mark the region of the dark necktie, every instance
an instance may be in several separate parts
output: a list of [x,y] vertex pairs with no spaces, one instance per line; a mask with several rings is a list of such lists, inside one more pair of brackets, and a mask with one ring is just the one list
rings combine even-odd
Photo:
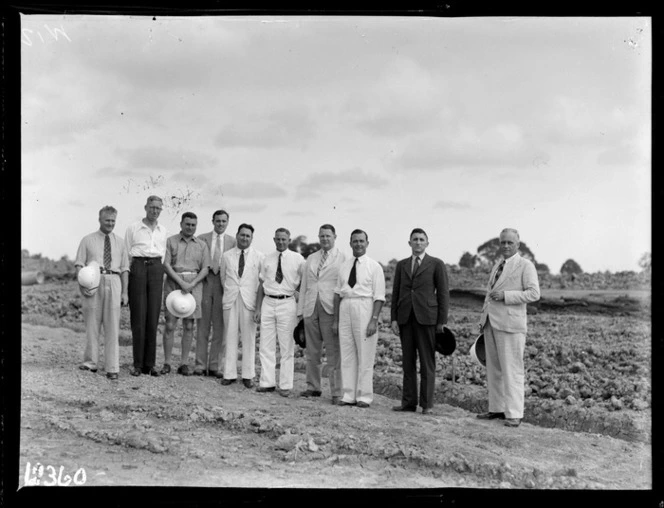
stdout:
[[356,265],[358,261],[358,257],[357,259],[356,257],[352,268],[349,275],[348,282],[348,283],[351,288],[355,285],[357,280],[356,277]]
[[415,256],[414,261],[412,269],[412,277],[414,277],[420,265],[420,262],[419,257]]
[[283,279],[283,275],[281,263],[282,254],[280,252],[279,257],[278,264],[275,277],[275,281],[280,284],[281,283]]
[[502,273],[505,264],[505,260],[503,260],[499,266],[495,274],[491,288],[493,288]]
[[241,250],[241,254],[239,260],[238,273],[241,278],[243,273],[245,263],[244,254],[244,250]]
[[110,239],[108,234],[105,235],[104,248],[104,267],[106,270],[110,270],[112,261],[111,250]]

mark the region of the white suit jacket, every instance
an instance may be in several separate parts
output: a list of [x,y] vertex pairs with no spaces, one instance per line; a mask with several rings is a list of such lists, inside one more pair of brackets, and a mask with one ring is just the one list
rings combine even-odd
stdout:
[[256,309],[256,301],[257,291],[260,283],[259,276],[262,266],[264,255],[251,247],[245,250],[245,263],[242,277],[239,276],[238,269],[241,249],[235,247],[223,253],[221,261],[221,265],[219,274],[224,291],[223,295],[222,304],[224,310],[230,309],[240,294],[245,305],[252,311]]
[[[487,287],[487,291],[479,324],[484,327],[488,315],[492,327],[498,330],[514,333],[527,333],[527,317],[526,304],[539,300],[540,292],[537,274],[534,264],[516,253],[515,258],[505,265],[503,272],[492,289],[491,284],[500,262],[496,263],[492,269]],[[501,301],[490,300],[489,293],[494,290],[505,291],[505,299]]]
[[318,276],[317,271],[322,255],[322,249],[321,249],[307,257],[303,271],[298,303],[297,316],[302,315],[309,318],[313,313],[315,307],[316,299],[319,297],[324,310],[329,314],[333,314],[334,310],[334,290],[336,286],[340,266],[346,259],[346,255],[334,246],[329,252],[325,264],[322,268]]

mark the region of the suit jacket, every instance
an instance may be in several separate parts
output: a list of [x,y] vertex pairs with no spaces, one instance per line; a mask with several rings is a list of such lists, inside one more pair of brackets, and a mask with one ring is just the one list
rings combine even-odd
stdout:
[[[208,250],[210,254],[210,259],[212,263],[212,252],[213,232],[209,232],[201,235],[196,238],[202,240],[206,243]],[[222,247],[222,254],[232,248],[236,246],[236,239],[233,237],[226,234],[224,236],[224,241]],[[210,266],[210,270],[208,276],[209,277],[214,275],[212,271],[212,266]]]
[[235,247],[224,253],[221,260],[221,269],[219,273],[224,291],[222,301],[222,305],[223,309],[230,309],[240,294],[245,305],[252,311],[256,309],[256,302],[257,292],[260,282],[259,275],[262,268],[264,256],[263,254],[251,247],[245,250],[245,263],[242,277],[240,277],[238,272],[240,249]]
[[391,320],[403,326],[407,323],[412,310],[418,323],[422,325],[434,325],[447,323],[449,305],[449,288],[447,270],[442,260],[425,254],[414,277],[412,275],[412,255],[398,262],[395,270],[392,295],[391,310]]
[[[479,324],[484,327],[488,315],[492,327],[498,330],[514,333],[527,333],[527,315],[526,304],[539,300],[540,292],[537,274],[534,264],[516,253],[515,258],[506,264],[500,277],[492,289],[491,284],[500,262],[496,263],[492,269],[487,287],[487,291]],[[501,301],[490,300],[489,293],[494,290],[505,291],[505,299]]]
[[303,271],[298,303],[297,316],[302,315],[309,318],[313,313],[315,306],[316,300],[320,295],[320,300],[324,310],[329,314],[333,314],[334,310],[334,290],[336,286],[340,266],[346,259],[345,254],[335,247],[329,251],[327,259],[318,276],[317,272],[322,254],[322,249],[308,256]]

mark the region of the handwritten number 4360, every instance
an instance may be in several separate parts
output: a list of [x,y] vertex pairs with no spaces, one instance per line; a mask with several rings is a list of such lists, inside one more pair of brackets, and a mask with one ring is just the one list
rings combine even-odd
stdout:
[[50,486],[69,486],[72,482],[76,485],[82,485],[86,483],[86,474],[84,468],[79,468],[74,474],[73,478],[67,474],[63,476],[64,467],[60,466],[59,471],[56,476],[56,468],[50,465],[44,466],[38,462],[34,467],[27,461],[25,472],[25,486],[37,485]]

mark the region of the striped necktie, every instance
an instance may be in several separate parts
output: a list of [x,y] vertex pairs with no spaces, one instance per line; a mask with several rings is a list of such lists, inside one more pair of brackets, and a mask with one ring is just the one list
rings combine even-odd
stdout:
[[110,239],[108,234],[105,235],[104,248],[104,267],[106,270],[110,270],[112,261],[111,250]]
[[420,265],[420,260],[418,256],[415,256],[412,268],[412,277],[414,277]]
[[491,288],[493,288],[500,277],[502,273],[505,264],[505,260],[503,260],[499,266],[495,274],[493,281],[491,285]]
[[213,268],[213,272],[215,275],[219,273],[220,266],[221,248],[221,235],[217,235],[215,246],[215,252],[213,258],[212,264]]
[[280,284],[282,282],[283,278],[282,266],[281,263],[282,255],[280,252],[279,257],[278,264],[275,277],[275,281]]
[[328,251],[324,251],[324,249],[322,252],[321,259],[318,266],[317,272],[317,276],[321,275],[320,274],[320,272],[323,267],[324,266],[328,256]]

